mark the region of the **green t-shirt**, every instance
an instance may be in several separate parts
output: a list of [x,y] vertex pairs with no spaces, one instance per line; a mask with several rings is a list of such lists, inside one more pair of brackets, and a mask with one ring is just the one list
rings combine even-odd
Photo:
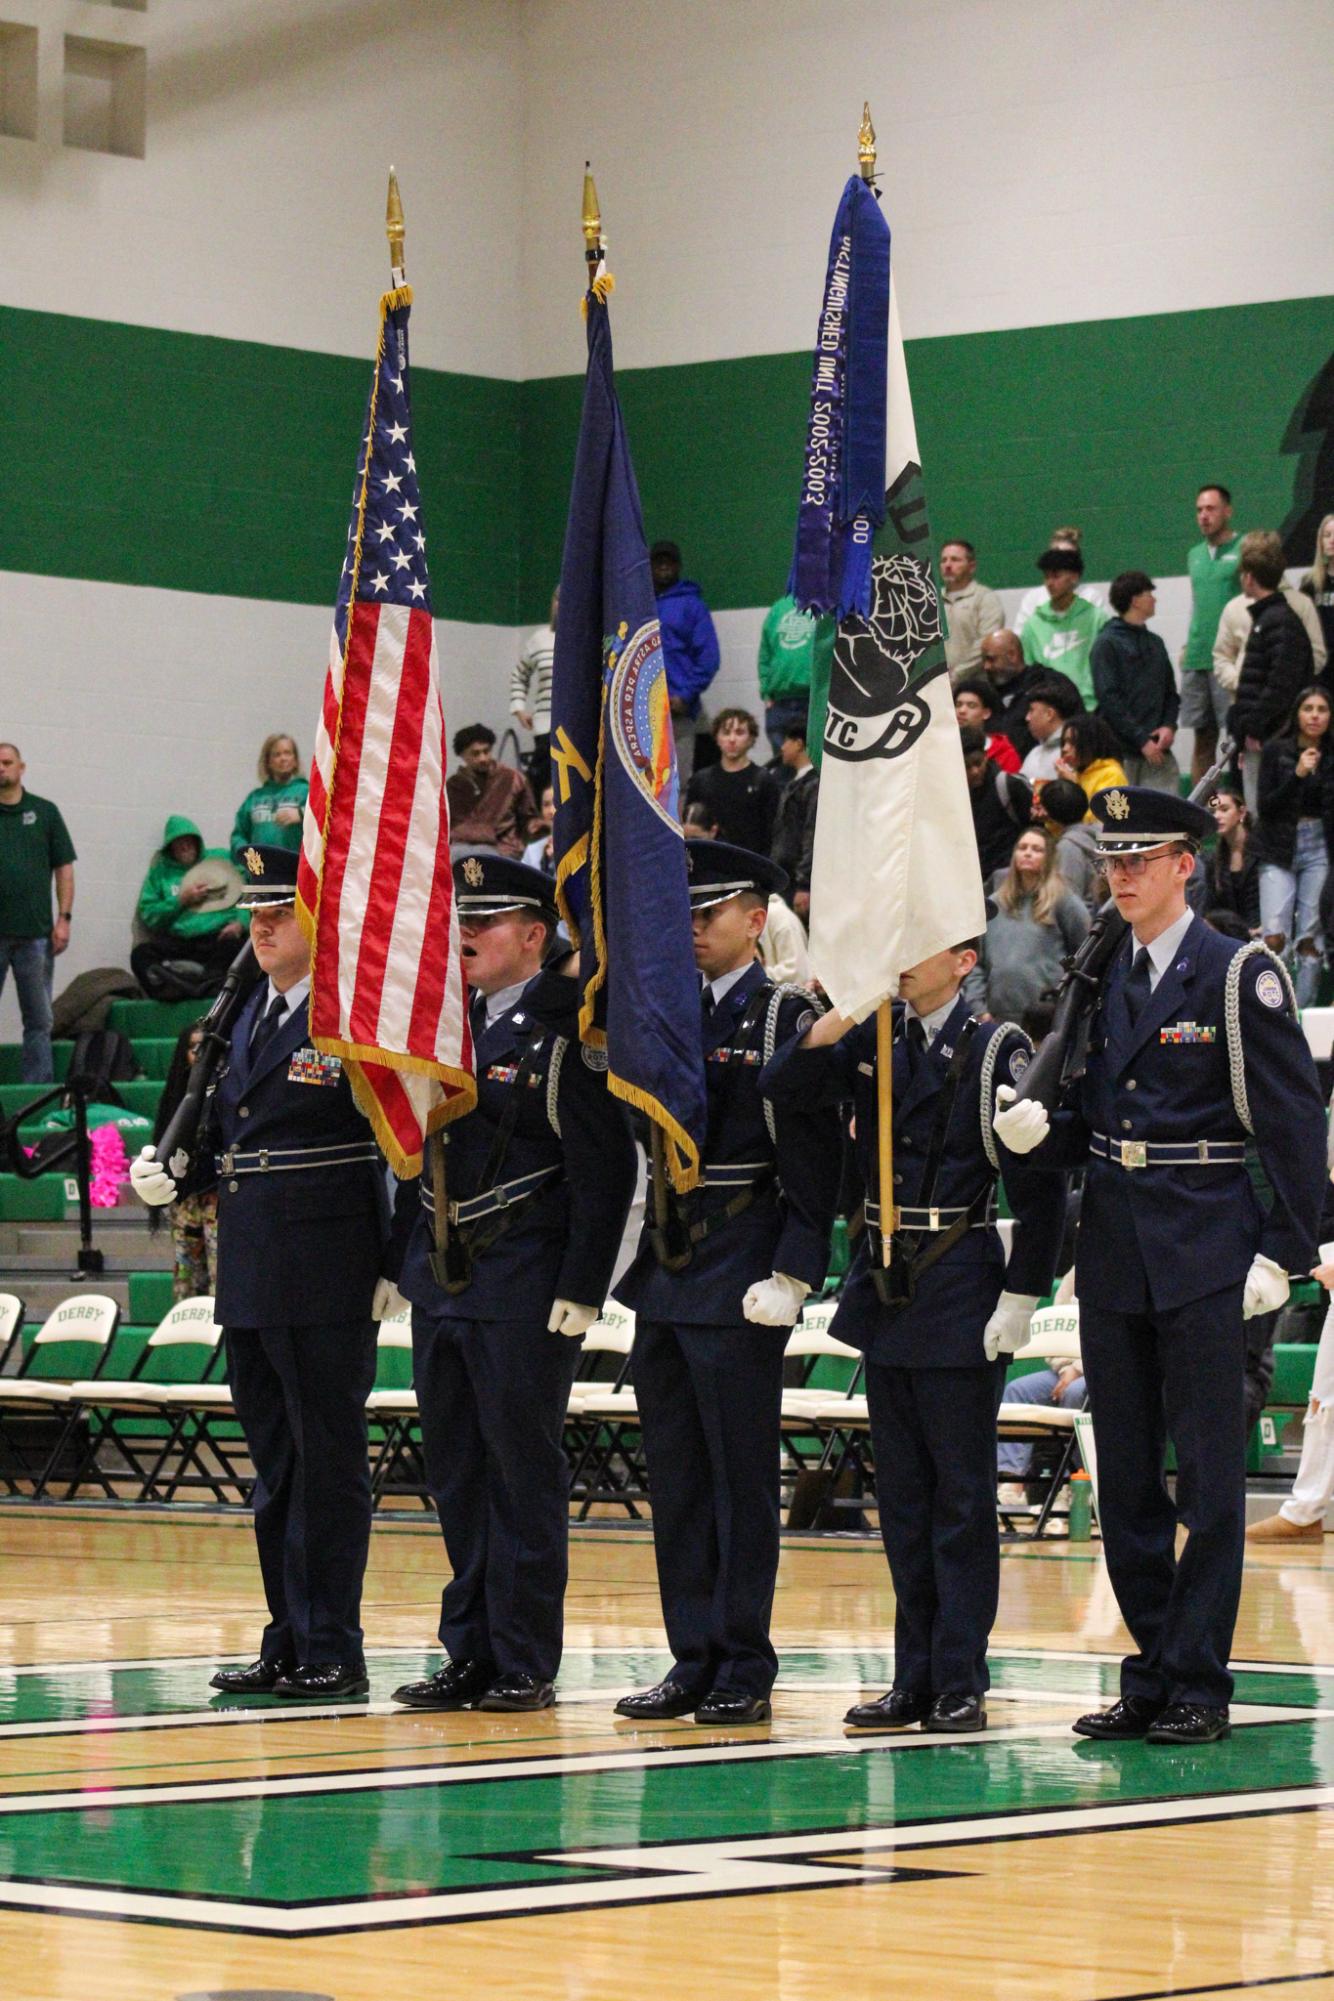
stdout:
[[0,804],[0,936],[15,938],[45,937],[53,925],[52,871],[77,859],[60,811],[52,802],[24,791],[16,805]]
[[1192,614],[1182,659],[1183,670],[1209,672],[1213,666],[1213,649],[1223,608],[1239,592],[1238,564],[1241,534],[1236,532],[1216,548],[1205,540],[1189,549],[1187,565],[1192,594]]
[[[301,814],[307,800],[308,782],[304,776],[297,774],[285,781],[269,781],[253,789],[247,796],[238,810],[230,841],[231,860],[239,865],[245,847],[254,844],[299,851],[302,844],[303,828]],[[288,824],[279,823],[274,816],[280,807],[298,808],[298,819]]]

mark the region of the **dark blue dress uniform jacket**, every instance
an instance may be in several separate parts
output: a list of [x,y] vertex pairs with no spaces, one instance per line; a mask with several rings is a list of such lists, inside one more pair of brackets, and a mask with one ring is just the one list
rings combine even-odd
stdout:
[[[646,1194],[646,1228],[634,1261],[616,1288],[617,1296],[643,1319],[681,1326],[733,1326],[742,1321],[742,1298],[752,1284],[780,1271],[818,1290],[826,1275],[839,1169],[839,1130],[833,1112],[813,1104],[789,1103],[774,1107],[776,1139],[770,1137],[760,1088],[765,1018],[773,985],[758,960],[734,985],[703,1024],[708,1116],[704,1160],[710,1167],[763,1162],[776,1172],[747,1208],[696,1245],[690,1264],[678,1272],[665,1271],[658,1263],[647,1233],[653,1213],[652,1188]],[[685,1199],[685,1214],[692,1224],[722,1211],[738,1192],[736,1185],[699,1189]],[[791,1039],[814,1018],[810,1000],[797,994],[781,999],[776,1043]]]
[[342,1166],[218,1175],[218,1265],[215,1317],[223,1327],[256,1327],[369,1319],[387,1233],[388,1209],[381,1162],[368,1121],[356,1107],[348,1080],[336,1059],[317,1059],[310,1043],[307,1010],[300,1006],[250,1065],[249,1039],[268,1002],[268,982],[261,980],[236,1021],[228,1058],[213,1096],[209,1139],[216,1153],[346,1145],[368,1145],[372,1158]]
[[1254,1255],[1262,1253],[1290,1273],[1304,1274],[1313,1264],[1325,1181],[1325,1116],[1316,1069],[1278,970],[1266,955],[1249,957],[1240,974],[1240,1021],[1247,1097],[1259,1158],[1274,1194],[1265,1216],[1243,1164],[1124,1168],[1087,1155],[1089,1136],[1094,1130],[1118,1142],[1243,1141],[1248,1137],[1234,1106],[1224,1014],[1225,975],[1241,946],[1194,919],[1171,965],[1132,1024],[1123,996],[1135,949],[1132,935],[1108,972],[1093,1025],[1086,1073],[1074,1107],[1056,1117],[1050,1138],[1029,1157],[1037,1164],[1088,1163],[1076,1257],[1080,1303],[1125,1313],[1171,1309],[1244,1281]]
[[[434,1242],[432,1220],[424,1206],[430,1195],[429,1163],[419,1193],[408,1184],[400,1195],[398,1226],[407,1240],[399,1283],[404,1296],[439,1319],[486,1321],[540,1320],[544,1328],[554,1297],[600,1308],[607,1294],[634,1186],[636,1155],[626,1112],[607,1088],[605,1070],[592,1068],[577,1037],[577,982],[548,971],[531,980],[515,1007],[474,1037],[478,1106],[446,1129],[448,1200],[464,1202],[495,1182],[508,1182],[545,1168],[556,1170],[547,1183],[517,1206],[502,1237],[474,1259],[472,1283],[456,1294],[436,1284],[428,1259]],[[517,1114],[501,1165],[487,1176],[498,1128],[518,1095]],[[496,1219],[486,1217],[479,1227],[488,1232]]]
[[[1035,1170],[995,1142],[1015,1222],[1009,1266],[995,1228],[972,1228],[919,1279],[912,1303],[892,1308],[880,1302],[872,1278],[871,1245],[879,1233],[868,1232],[860,1239],[831,1331],[882,1365],[919,1369],[982,1365],[982,1333],[1002,1290],[1039,1296],[1050,1287],[1064,1223],[1064,1188],[1052,1174]],[[948,1125],[932,1203],[939,1208],[965,1208],[996,1176],[983,1143],[982,1121],[991,1117],[995,1087],[1017,1082],[1029,1060],[1029,1038],[1006,1024],[980,1023],[971,1040]],[[810,1050],[791,1044],[777,1052],[762,1081],[780,1103],[853,1101],[856,1125],[855,1145],[864,1186],[877,1190],[878,1107],[875,1073],[876,1027],[872,1017],[830,1047]],[[893,1099],[895,1195],[900,1206],[924,1202],[923,1175],[940,1097],[958,1038],[971,1014],[962,994],[930,1047],[918,1056],[912,1081],[901,1006],[895,1005]],[[982,1102],[984,1058],[999,1037],[988,1101]],[[919,1238],[923,1251],[932,1243],[929,1232]]]

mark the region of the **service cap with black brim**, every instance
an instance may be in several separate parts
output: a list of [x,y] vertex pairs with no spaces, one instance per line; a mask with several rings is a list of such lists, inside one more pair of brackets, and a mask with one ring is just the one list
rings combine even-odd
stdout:
[[256,844],[247,847],[241,854],[240,865],[245,884],[236,901],[236,908],[251,910],[295,905],[299,856],[296,850]]
[[686,845],[690,908],[693,912],[708,909],[743,893],[752,893],[767,901],[771,894],[785,895],[790,881],[787,872],[768,857],[729,843],[713,840],[693,840]]
[[1207,810],[1176,794],[1140,786],[1113,786],[1101,790],[1093,796],[1089,807],[1099,824],[1095,851],[1098,859],[1104,862],[1127,856],[1146,854],[1172,844],[1188,844],[1196,848],[1216,831],[1213,816]]
[[529,910],[555,924],[559,916],[553,880],[539,870],[510,857],[490,853],[466,856],[453,865],[456,910],[460,919],[498,916],[517,911]]

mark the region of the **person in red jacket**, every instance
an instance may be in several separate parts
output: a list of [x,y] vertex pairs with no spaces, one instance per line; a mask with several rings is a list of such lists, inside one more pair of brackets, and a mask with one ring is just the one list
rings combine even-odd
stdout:
[[995,692],[986,679],[978,677],[959,681],[954,693],[956,718],[961,727],[979,727],[985,735],[987,756],[1004,772],[1018,773],[1021,760],[1013,741],[994,727],[999,705]]

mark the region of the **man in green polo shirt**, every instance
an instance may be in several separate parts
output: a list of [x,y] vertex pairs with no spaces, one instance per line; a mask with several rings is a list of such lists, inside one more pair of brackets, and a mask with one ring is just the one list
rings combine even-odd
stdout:
[[1239,592],[1238,569],[1241,535],[1232,529],[1232,499],[1228,488],[1211,482],[1198,489],[1195,505],[1197,523],[1203,539],[1188,551],[1187,566],[1192,595],[1190,627],[1181,658],[1182,687],[1178,728],[1194,730],[1192,777],[1197,783],[1215,759],[1219,730],[1223,727],[1230,700],[1213,671],[1213,649],[1224,605]]
[[[0,993],[8,971],[13,968],[23,1028],[21,1082],[39,1084],[53,1082],[51,990],[53,957],[68,947],[73,901],[75,851],[58,808],[49,801],[27,792],[22,784],[25,766],[17,746],[4,741],[0,746]],[[56,899],[54,924],[52,909],[53,879]]]

